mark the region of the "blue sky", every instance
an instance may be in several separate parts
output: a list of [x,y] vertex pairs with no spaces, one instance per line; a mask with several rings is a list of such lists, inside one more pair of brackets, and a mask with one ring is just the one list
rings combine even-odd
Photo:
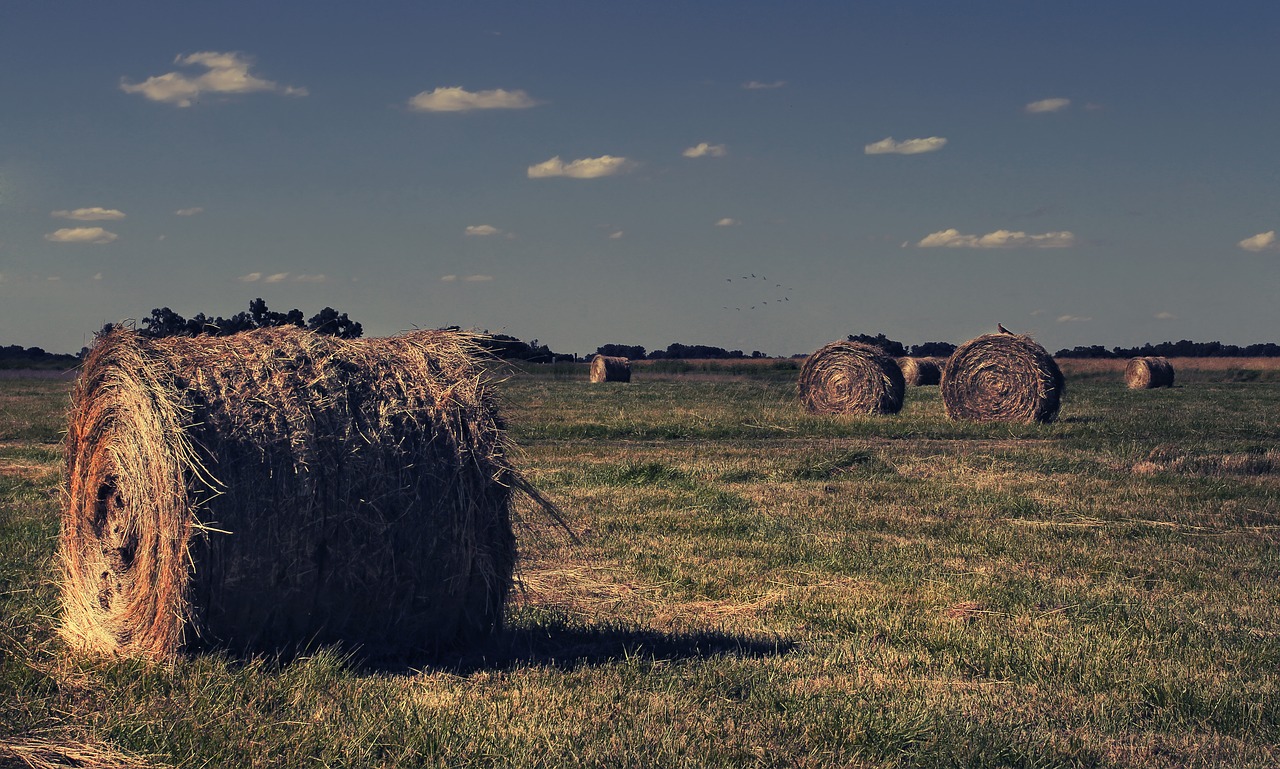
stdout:
[[1082,344],[1125,345],[1186,338],[1243,344],[1280,340],[1280,63],[1280,4],[1147,2],[806,3],[15,2],[0,9],[0,342],[75,352],[103,322],[139,318],[161,305],[185,315],[235,313],[261,295],[274,310],[338,308],[363,323],[370,336],[452,324],[537,339],[558,351],[586,353],[603,344],[708,344],[778,355],[802,353],[850,333],[883,333],[905,342],[964,341],[1001,323],[1054,349]]

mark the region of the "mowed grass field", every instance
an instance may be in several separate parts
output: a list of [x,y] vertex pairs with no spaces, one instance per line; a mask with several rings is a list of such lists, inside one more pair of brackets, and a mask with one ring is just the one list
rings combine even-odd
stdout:
[[1280,765],[1280,373],[1269,364],[1205,365],[1177,360],[1178,388],[1133,392],[1121,385],[1121,362],[1071,362],[1060,421],[1050,426],[948,422],[936,387],[909,390],[902,414],[882,418],[810,417],[796,403],[794,365],[767,361],[736,365],[690,364],[637,365],[632,384],[588,384],[585,365],[518,371],[499,385],[520,462],[534,484],[563,507],[579,541],[572,541],[526,502],[518,505],[521,556],[508,633],[489,646],[450,660],[370,668],[331,648],[288,662],[200,654],[160,666],[76,658],[57,641],[56,552],[65,380],[0,379],[0,767],[64,755],[115,766],[534,766],[1271,767]]

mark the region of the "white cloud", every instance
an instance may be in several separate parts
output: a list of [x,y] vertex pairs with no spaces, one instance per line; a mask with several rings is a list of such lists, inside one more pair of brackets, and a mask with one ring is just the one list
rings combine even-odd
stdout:
[[1057,317],[1057,323],[1086,322],[1092,321],[1092,317],[1084,317],[1066,314]]
[[104,276],[102,272],[98,272],[93,276],[93,280],[96,281],[100,281],[102,280]]
[[1254,235],[1239,242],[1238,245],[1242,249],[1255,252],[1259,252],[1271,248],[1276,245],[1277,238],[1276,231],[1272,230]]
[[523,109],[537,106],[539,103],[522,90],[509,91],[502,89],[469,92],[460,87],[439,87],[432,91],[423,91],[409,99],[408,104],[411,110],[426,112],[460,112],[489,109]]
[[736,226],[740,224],[740,221],[729,217],[725,217],[718,220],[714,225],[718,227],[725,227]]
[[457,279],[457,275],[451,274],[442,276],[440,280],[443,282],[455,282]]
[[116,234],[99,227],[79,227],[75,228],[63,228],[45,235],[45,239],[52,242],[69,243],[87,243],[100,244],[109,243],[119,238]]
[[295,282],[308,283],[322,283],[327,282],[327,276],[324,274],[298,274],[291,279]]
[[107,209],[99,207],[89,207],[70,210],[59,210],[51,212],[51,216],[79,221],[102,221],[123,219],[126,215],[121,211],[114,209]]
[[1172,320],[1176,319],[1176,315],[1167,311],[1163,311],[1158,313],[1154,317],[1160,320]]
[[205,210],[201,207],[197,206],[197,207],[184,208],[174,211],[175,215],[186,217],[193,216],[201,213]]
[[782,80],[777,80],[769,83],[752,80],[743,84],[741,88],[748,90],[765,90],[782,88],[786,85],[786,81]]
[[268,275],[263,279],[263,282],[268,283],[275,283],[282,282],[288,279],[290,273],[285,272]]
[[467,226],[465,229],[466,236],[477,236],[482,237],[500,234],[502,230],[487,224]]
[[492,281],[494,278],[490,275],[475,274],[473,275],[466,276],[463,280],[467,282],[483,282]]
[[614,232],[609,235],[609,239],[622,239],[624,236],[624,232],[620,230]]
[[682,152],[683,157],[696,158],[708,156],[713,157],[724,157],[727,153],[727,148],[724,144],[713,145],[703,142],[686,149]]
[[206,71],[193,77],[177,71],[151,77],[141,83],[135,84],[122,80],[119,88],[127,93],[139,93],[151,100],[187,108],[203,94],[235,94],[257,92],[269,92],[292,96],[306,96],[307,89],[283,85],[249,74],[252,58],[236,52],[199,52],[174,58],[176,65],[190,67],[204,67]]
[[1024,108],[1026,112],[1035,114],[1057,112],[1067,108],[1071,103],[1070,99],[1064,98],[1049,98],[1026,104]]
[[57,282],[62,280],[61,276],[47,276],[45,281],[52,282]]
[[917,247],[986,248],[1005,248],[1022,247],[1045,248],[1063,248],[1075,245],[1075,235],[1068,231],[1063,231],[1029,235],[1020,231],[998,230],[981,236],[961,234],[958,230],[952,228],[930,234],[917,243]]
[[938,151],[946,145],[948,140],[942,137],[934,137],[910,139],[899,142],[890,137],[864,146],[864,152],[869,155],[888,154],[895,154],[912,155]]
[[624,157],[605,155],[597,158],[586,158],[575,160],[567,164],[563,163],[560,157],[556,156],[544,162],[527,167],[527,176],[532,179],[537,178],[565,177],[580,179],[600,178],[624,173],[632,168],[635,164]]
[[260,280],[263,274],[260,272],[251,272],[238,278],[239,281],[244,282],[256,282]]

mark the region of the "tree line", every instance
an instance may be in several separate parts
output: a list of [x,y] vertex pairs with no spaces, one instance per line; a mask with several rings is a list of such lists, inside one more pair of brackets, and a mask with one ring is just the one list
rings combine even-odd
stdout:
[[[187,319],[167,307],[153,309],[149,316],[141,320],[139,334],[152,338],[207,335],[224,336],[251,330],[276,327],[292,326],[346,339],[360,338],[363,334],[362,324],[328,306],[307,320],[302,310],[294,309],[284,313],[271,311],[261,297],[249,302],[249,309],[227,317],[210,317],[203,312]],[[103,330],[108,330],[113,326],[109,323]]]

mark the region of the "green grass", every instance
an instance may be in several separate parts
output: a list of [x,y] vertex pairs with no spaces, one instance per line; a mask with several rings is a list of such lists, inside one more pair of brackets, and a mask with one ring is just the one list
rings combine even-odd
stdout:
[[0,746],[36,738],[154,764],[193,766],[524,766],[1268,767],[1280,759],[1280,517],[1280,383],[1205,375],[1170,391],[1131,392],[1097,374],[1070,380],[1060,422],[1045,427],[948,422],[935,388],[910,389],[903,413],[887,418],[817,418],[799,410],[786,370],[662,370],[623,386],[591,385],[570,369],[514,375],[501,386],[505,414],[531,480],[564,507],[581,542],[572,543],[526,503],[519,506],[521,561],[508,634],[458,659],[394,670],[363,667],[339,649],[323,649],[290,663],[199,654],[165,666],[78,659],[56,640],[56,543],[64,381],[0,380]]

